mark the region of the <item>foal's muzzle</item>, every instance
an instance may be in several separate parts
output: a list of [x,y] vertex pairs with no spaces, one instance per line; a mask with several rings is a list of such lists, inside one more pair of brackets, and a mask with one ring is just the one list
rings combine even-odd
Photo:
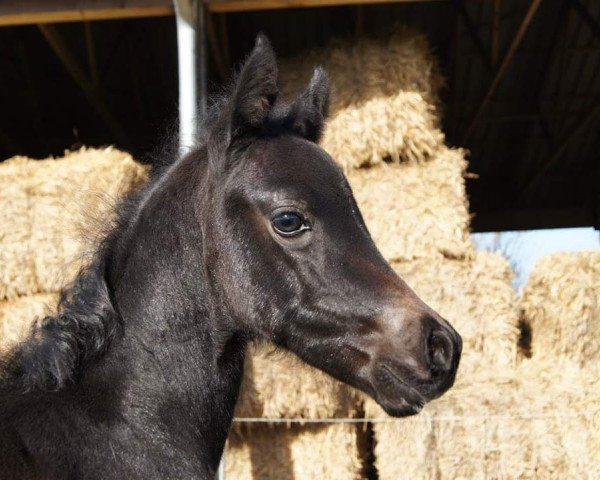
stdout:
[[462,349],[462,340],[459,334],[444,320],[440,317],[427,314],[425,318],[404,329],[396,335],[385,340],[383,346],[373,360],[371,374],[371,382],[374,391],[373,396],[386,412],[393,416],[405,416],[418,413],[427,402],[440,396],[453,385],[458,367]]

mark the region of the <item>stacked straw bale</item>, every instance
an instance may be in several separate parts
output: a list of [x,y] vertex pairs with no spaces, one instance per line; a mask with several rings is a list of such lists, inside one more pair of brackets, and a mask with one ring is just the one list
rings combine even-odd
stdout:
[[[521,306],[531,324],[534,356],[517,363],[518,323],[520,316],[510,283],[511,273],[506,261],[493,254],[478,253],[474,262],[443,262],[428,266],[426,261],[394,265],[398,271],[432,307],[448,318],[463,336],[464,352],[455,386],[440,399],[430,403],[417,417],[401,420],[389,419],[371,399],[365,402],[366,415],[374,419],[376,468],[382,480],[402,477],[414,479],[445,479],[468,478],[529,479],[596,478],[600,465],[600,369],[596,363],[579,367],[586,355],[594,355],[593,344],[598,344],[598,336],[591,334],[597,318],[599,253],[553,255],[538,264],[524,293]],[[586,335],[577,330],[578,320],[583,323]],[[452,268],[442,265],[455,263]]]
[[82,148],[78,151],[67,153],[64,158],[37,161],[17,156],[0,164],[0,270],[0,299],[13,299],[21,295],[58,291],[71,277],[79,267],[82,250],[81,231],[89,217],[100,218],[111,208],[109,200],[123,193],[145,179],[145,168],[133,161],[131,156],[112,148],[99,150]]
[[376,243],[388,260],[407,260],[436,257],[464,258],[472,254],[473,248],[468,234],[469,218],[464,181],[466,163],[464,151],[447,147],[438,124],[438,92],[443,82],[425,37],[409,30],[399,30],[387,40],[364,40],[354,43],[342,42],[334,43],[328,48],[282,63],[282,85],[295,94],[305,87],[315,64],[322,64],[327,69],[332,87],[331,113],[324,132],[322,145],[343,168],[348,177],[367,225]]
[[328,48],[292,59],[282,63],[281,83],[290,94],[299,92],[306,86],[315,65],[320,64],[325,67],[330,78],[332,89],[330,116],[322,141],[323,147],[348,170],[356,167],[380,164],[388,160],[395,162],[420,162],[433,157],[439,150],[444,148],[444,136],[439,127],[437,110],[439,89],[444,83],[425,36],[408,30],[400,30],[386,40],[363,40],[353,43],[344,42],[332,43]]
[[359,396],[355,390],[319,370],[305,364],[293,354],[264,345],[251,345],[246,356],[243,382],[235,415],[240,418],[305,419],[347,418],[355,416],[360,403]]
[[305,480],[324,479],[347,480],[357,480],[361,478],[362,463],[358,445],[360,444],[359,437],[363,432],[354,424],[300,425],[287,426],[283,424],[273,425],[262,424],[246,428],[234,428],[230,434],[225,454],[225,478],[240,480],[280,480],[284,479]]
[[479,252],[471,259],[461,261],[453,260],[421,260],[410,262],[392,264],[397,273],[409,284],[424,301],[452,324],[463,337],[463,354],[461,359],[460,372],[468,373],[479,368],[486,369],[491,365],[498,366],[514,366],[517,359],[517,345],[519,337],[519,316],[516,304],[516,295],[511,285],[513,274],[508,261],[499,254]]
[[538,361],[526,360],[514,368],[496,368],[474,374],[466,381],[461,381],[440,399],[428,405],[420,415],[406,419],[391,419],[375,423],[376,446],[375,450],[376,466],[381,480],[403,478],[418,479],[563,479],[567,478],[594,479],[600,470],[600,390],[597,385],[597,374],[582,371],[575,362],[564,358],[559,360]]
[[[519,337],[519,315],[516,306],[516,295],[511,286],[512,272],[507,261],[500,255],[479,251],[474,258],[469,260],[423,260],[401,263],[392,263],[393,268],[415,291],[424,301],[452,324],[461,335],[463,342],[463,350],[457,383],[483,372],[514,366],[517,360],[517,345]],[[372,399],[365,399],[365,410],[367,417],[379,418],[386,415]]]
[[15,157],[0,164],[0,266],[0,353],[4,353],[28,335],[34,321],[49,313],[56,304],[59,290],[74,274],[84,260],[85,239],[82,234],[91,221],[105,220],[115,198],[142,182],[146,177],[145,168],[133,161],[130,155],[112,148],[99,149],[83,148],[58,159],[34,160],[23,157]]
[[600,252],[559,253],[545,256],[536,264],[524,289],[520,302],[524,322],[528,324],[531,332],[531,353],[535,356],[546,356],[551,357],[557,355],[568,357],[582,364],[599,362],[600,358]]
[[420,258],[466,258],[472,256],[473,248],[469,235],[469,215],[464,180],[466,161],[462,150],[442,148],[426,163],[383,164],[370,168],[361,168],[348,171],[347,176],[366,224],[375,242],[385,258],[391,261],[405,261]]

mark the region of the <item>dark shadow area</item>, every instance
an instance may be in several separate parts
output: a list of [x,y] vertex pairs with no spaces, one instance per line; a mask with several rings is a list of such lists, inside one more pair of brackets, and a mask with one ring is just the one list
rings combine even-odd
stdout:
[[522,318],[519,322],[519,327],[520,333],[518,343],[518,354],[526,358],[531,358],[532,354],[532,348],[531,350],[532,340],[532,332],[531,325]]

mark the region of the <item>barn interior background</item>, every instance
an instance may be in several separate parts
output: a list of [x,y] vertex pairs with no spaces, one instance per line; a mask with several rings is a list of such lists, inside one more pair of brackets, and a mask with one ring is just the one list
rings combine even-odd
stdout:
[[[465,340],[465,357],[456,387],[417,417],[400,421],[387,418],[370,400],[288,356],[259,348],[249,356],[238,416],[225,457],[225,478],[594,478],[600,468],[600,253],[557,254],[540,260],[519,296],[512,287],[511,264],[498,253],[477,252],[468,233],[545,228],[600,226],[600,3],[589,0],[362,2],[330,0],[208,0],[201,39],[206,47],[208,94],[219,91],[261,30],[268,34],[282,60],[282,84],[291,90],[302,84],[315,61],[327,65],[336,92],[324,144],[345,169],[369,227],[386,258],[420,295],[458,328]],[[4,350],[24,336],[32,319],[50,305],[84,246],[76,240],[84,212],[98,209],[97,194],[117,195],[143,181],[147,166],[176,143],[178,107],[177,44],[173,5],[167,0],[7,0],[0,5],[0,160],[0,213],[0,333]],[[53,155],[64,159],[32,161]]]

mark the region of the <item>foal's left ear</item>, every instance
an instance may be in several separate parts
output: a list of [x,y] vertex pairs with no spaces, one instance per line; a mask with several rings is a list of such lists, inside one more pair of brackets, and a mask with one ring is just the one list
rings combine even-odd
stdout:
[[291,124],[291,128],[300,135],[309,140],[314,142],[318,142],[321,136],[325,121],[328,115],[330,90],[329,80],[326,72],[323,67],[317,66],[314,71],[308,86],[304,92],[291,104],[288,118]]

